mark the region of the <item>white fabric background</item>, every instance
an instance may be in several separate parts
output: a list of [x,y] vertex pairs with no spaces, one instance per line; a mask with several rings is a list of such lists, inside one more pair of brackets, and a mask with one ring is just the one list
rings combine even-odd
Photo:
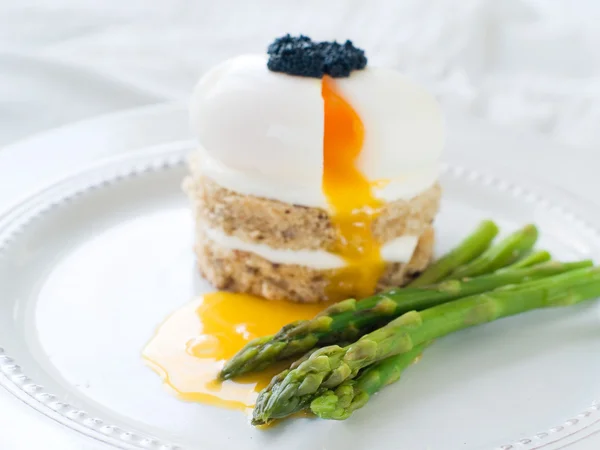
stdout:
[[[0,0],[0,144],[46,127],[103,112],[169,98],[185,99],[197,77],[215,62],[240,52],[261,52],[273,37],[287,32],[308,34],[316,38],[350,38],[366,49],[372,63],[391,65],[412,74],[432,88],[445,104],[456,106],[501,125],[544,133],[563,143],[592,148],[600,141],[600,27],[600,2],[593,0],[428,0],[127,0]],[[93,74],[111,78],[124,86],[99,86],[100,81],[72,80],[75,71],[54,66],[55,61],[86,67]],[[15,62],[14,51],[43,58],[48,69]],[[132,85],[143,92],[131,92]]]

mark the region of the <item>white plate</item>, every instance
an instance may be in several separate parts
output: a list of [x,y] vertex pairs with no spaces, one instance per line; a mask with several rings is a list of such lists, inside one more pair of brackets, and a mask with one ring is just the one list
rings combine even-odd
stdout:
[[[582,449],[600,429],[600,377],[598,305],[594,302],[567,309],[531,313],[459,333],[437,342],[405,376],[345,423],[301,419],[262,433],[250,427],[244,414],[179,401],[163,390],[158,377],[141,363],[140,350],[166,315],[210,287],[197,276],[191,251],[192,225],[186,201],[178,186],[185,172],[181,160],[191,147],[187,141],[150,148],[141,145],[136,153],[107,160],[67,177],[23,201],[0,219],[0,284],[3,296],[0,302],[0,383],[36,410],[95,439],[123,448],[160,448],[321,449],[364,448],[421,450],[558,449],[576,443]],[[539,224],[544,234],[540,244],[560,258],[600,257],[600,223],[595,208],[539,181],[514,182],[511,176],[458,167],[452,154],[442,181],[446,192],[438,223],[440,252],[452,245],[482,217],[492,217],[507,229],[532,221]],[[181,111],[173,107],[167,115],[182,117]]]

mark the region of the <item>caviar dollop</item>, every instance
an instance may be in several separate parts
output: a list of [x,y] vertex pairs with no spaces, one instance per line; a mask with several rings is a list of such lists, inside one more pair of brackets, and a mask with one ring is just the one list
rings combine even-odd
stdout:
[[331,42],[316,42],[303,35],[295,37],[288,34],[275,40],[268,48],[267,52],[269,56],[267,66],[269,70],[296,76],[319,78],[328,75],[334,78],[348,77],[352,71],[364,69],[367,63],[367,59],[363,50],[358,48],[349,40],[342,44],[335,41]]

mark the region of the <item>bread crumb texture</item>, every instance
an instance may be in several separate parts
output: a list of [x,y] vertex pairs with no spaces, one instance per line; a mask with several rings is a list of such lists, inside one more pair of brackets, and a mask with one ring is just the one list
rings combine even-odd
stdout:
[[[329,281],[342,269],[323,270],[297,265],[273,263],[253,253],[225,248],[205,237],[203,230],[207,228],[216,229],[247,242],[264,244],[276,249],[303,250],[331,250],[335,243],[335,231],[328,212],[323,209],[289,204],[275,200],[240,194],[220,186],[212,180],[202,175],[192,166],[193,174],[184,181],[184,189],[190,198],[196,222],[196,251],[199,269],[204,277],[218,289],[247,293],[273,300],[287,299],[291,301],[309,303],[331,300],[326,294]],[[437,184],[408,201],[401,200],[384,205],[372,226],[373,235],[382,244],[404,235],[419,236],[419,243],[409,263],[388,263],[377,287],[378,291],[404,285],[426,268],[432,259],[434,240],[434,231],[432,224],[439,208],[441,187]]]
[[[296,265],[273,263],[253,253],[223,248],[207,238],[198,230],[196,249],[199,269],[203,276],[218,289],[247,293],[273,300],[285,299],[296,302],[311,303],[329,300],[326,293],[329,280],[335,276],[338,270],[322,270]],[[421,236],[415,252],[409,263],[388,263],[382,276],[377,285],[377,291],[404,285],[426,268],[431,261],[434,243],[434,229],[429,225]]]
[[[332,250],[336,241],[336,233],[327,210],[289,204],[275,200],[240,194],[222,187],[207,177],[198,176],[188,178],[185,183],[185,188],[191,200],[196,221],[203,226],[218,230],[247,242],[260,243],[278,249],[301,250]],[[372,223],[372,235],[382,244],[404,235],[419,236],[432,223],[439,208],[441,192],[439,184],[435,185],[409,201],[401,200],[388,203],[383,206],[379,215]]]

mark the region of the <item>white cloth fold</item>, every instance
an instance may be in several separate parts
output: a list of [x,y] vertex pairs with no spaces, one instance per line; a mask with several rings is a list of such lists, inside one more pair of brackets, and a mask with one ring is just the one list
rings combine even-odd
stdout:
[[[316,38],[350,38],[366,49],[372,63],[391,65],[407,72],[425,83],[436,92],[444,103],[505,126],[544,133],[563,143],[592,148],[600,139],[600,54],[596,50],[600,41],[600,4],[594,0],[583,0],[574,5],[558,0],[402,0],[331,0],[327,1],[235,0],[174,0],[167,2],[128,1],[58,0],[43,2],[32,0],[10,0],[0,7],[0,46],[25,49],[27,53],[87,67],[92,71],[154,93],[156,98],[186,98],[198,76],[218,61],[241,52],[262,52],[273,37],[287,32],[308,34]],[[90,104],[88,97],[80,102],[79,109],[68,102],[84,95],[78,90],[68,91],[74,84],[65,76],[65,91],[60,94],[71,110],[69,117],[101,111],[97,108],[81,112],[81,103]],[[114,101],[113,109],[133,106],[152,99],[111,99],[111,95],[100,95],[101,102]],[[27,108],[38,115],[34,101],[31,106],[4,104],[0,114],[18,116]],[[0,65],[0,82],[6,87],[7,71]],[[14,92],[27,93],[27,86],[20,82]],[[49,87],[46,101],[53,100]],[[9,69],[8,82],[13,85]]]

